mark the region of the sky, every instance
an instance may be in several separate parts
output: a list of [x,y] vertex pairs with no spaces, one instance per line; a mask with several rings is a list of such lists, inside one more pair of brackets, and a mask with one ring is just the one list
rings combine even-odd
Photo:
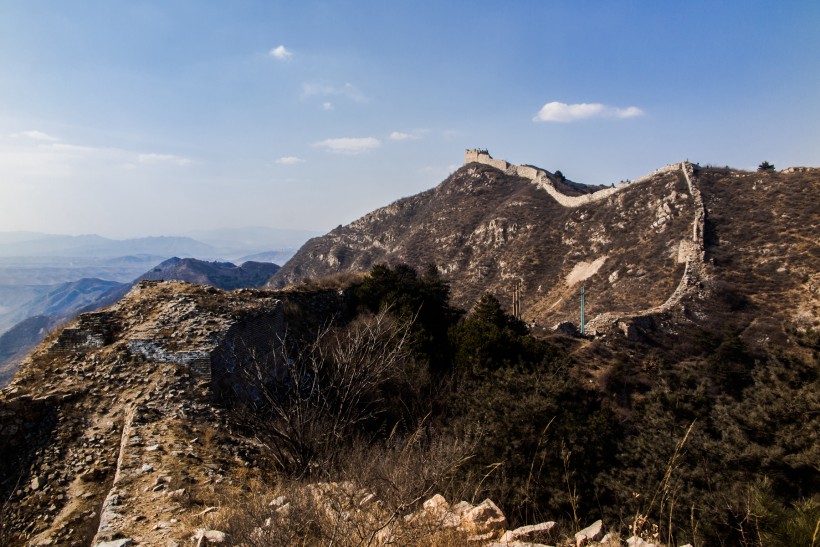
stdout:
[[820,166],[820,1],[777,1],[467,1],[87,0],[0,1],[0,231],[25,230],[64,234],[94,233],[115,238],[186,234],[195,230],[257,226],[327,231],[395,200],[434,187],[462,164],[466,148],[487,148],[494,157],[542,167],[587,184],[608,184],[638,177],[679,160],[752,169],[765,159],[779,168],[795,165]]

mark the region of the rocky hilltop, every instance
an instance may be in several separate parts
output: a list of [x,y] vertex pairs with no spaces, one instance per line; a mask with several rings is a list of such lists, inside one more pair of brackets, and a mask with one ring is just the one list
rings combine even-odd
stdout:
[[189,258],[182,259],[174,257],[160,263],[130,283],[122,283],[92,279],[85,279],[75,282],[61,284],[44,295],[29,301],[22,302],[17,308],[0,315],[0,331],[4,331],[4,321],[13,326],[0,335],[0,387],[5,386],[11,379],[19,363],[51,330],[75,318],[78,314],[99,309],[117,302],[138,282],[146,280],[171,280],[208,285],[227,290],[261,287],[280,268],[277,264],[247,261],[238,266],[228,262],[212,262]]
[[517,287],[523,320],[549,327],[565,321],[579,323],[579,292],[584,286],[586,294],[586,319],[591,329],[669,311],[685,295],[750,289],[748,298],[780,317],[790,316],[809,326],[818,324],[818,295],[817,196],[820,191],[820,169],[794,168],[776,172],[749,172],[684,163],[670,165],[640,179],[607,188],[568,184],[562,176],[530,166],[517,166],[492,158],[484,151],[468,151],[465,165],[432,190],[394,202],[324,236],[310,240],[268,283],[273,288],[341,272],[366,271],[378,263],[406,263],[419,269],[433,263],[451,284],[454,302],[469,309],[485,291],[496,295],[509,307]]
[[241,291],[226,293],[213,288],[181,283],[142,282],[112,308],[84,315],[48,339],[24,361],[13,382],[0,395],[0,455],[5,463],[0,483],[4,504],[2,544],[61,545],[87,545],[118,537],[136,538],[144,545],[161,545],[180,535],[181,522],[187,519],[179,508],[194,488],[240,488],[235,475],[252,464],[256,450],[250,440],[213,444],[214,435],[221,435],[222,411],[210,405],[213,400],[235,393],[241,383],[236,374],[236,362],[253,350],[271,375],[277,370],[275,343],[283,333],[283,302],[273,296]]

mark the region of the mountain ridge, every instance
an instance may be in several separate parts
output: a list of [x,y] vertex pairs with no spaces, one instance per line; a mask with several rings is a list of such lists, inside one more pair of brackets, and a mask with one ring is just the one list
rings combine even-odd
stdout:
[[[777,172],[751,172],[684,163],[668,165],[634,181],[573,196],[562,195],[554,184],[561,178],[542,169],[495,160],[485,151],[467,151],[466,164],[434,188],[396,201],[306,243],[268,283],[268,287],[277,288],[344,272],[365,272],[378,263],[405,263],[419,270],[434,263],[451,285],[455,304],[469,309],[484,292],[493,293],[511,310],[513,295],[519,294],[522,318],[534,325],[551,326],[564,322],[579,323],[580,289],[586,288],[586,320],[590,329],[618,326],[626,332],[632,319],[669,312],[674,307],[692,314],[707,293],[725,292],[725,279],[737,274],[720,267],[730,252],[762,292],[753,298],[766,302],[767,313],[780,315],[769,296],[779,292],[778,280],[760,269],[759,249],[733,245],[754,232],[770,251],[784,256],[779,276],[797,303],[800,290],[810,296],[795,314],[803,325],[816,326],[818,314],[816,282],[810,272],[820,267],[817,246],[808,244],[818,226],[817,212],[811,206],[820,190],[820,169],[790,168]],[[769,213],[776,234],[750,212],[771,206],[777,213]],[[737,235],[732,242],[719,236],[730,232]]]
[[[555,176],[529,166],[515,166],[490,158],[490,163],[471,161],[434,189],[400,200],[366,215],[345,227],[337,228],[324,237],[311,240],[272,279],[268,286],[279,287],[299,281],[300,276],[318,277],[349,269],[365,271],[380,260],[388,262],[404,261],[420,269],[427,262],[436,264],[447,278],[469,277],[472,285],[478,279],[493,278],[493,283],[478,283],[492,292],[501,292],[504,284],[521,283],[526,291],[543,292],[543,277],[569,277],[573,269],[585,261],[577,260],[560,275],[556,264],[547,264],[549,257],[565,255],[561,250],[584,240],[581,229],[596,202],[619,199],[618,195],[631,194],[630,206],[634,205],[643,183],[654,181],[667,185],[678,210],[652,215],[652,222],[662,219],[655,228],[668,225],[683,242],[695,215],[679,197],[691,191],[680,164],[665,167],[638,181],[613,188],[593,187],[583,194],[556,199]],[[465,282],[454,280],[454,301],[469,308],[481,293],[470,289]],[[609,227],[597,223],[587,263],[594,264]],[[545,225],[564,221],[564,232],[545,233]],[[550,316],[531,306],[531,319],[543,323]],[[684,270],[686,258],[676,256],[668,268]],[[659,301],[646,302],[642,309],[661,304],[666,297]],[[565,315],[555,317],[555,322],[568,319]],[[580,209],[579,220],[570,218]],[[537,249],[536,244],[548,247],[545,251]]]

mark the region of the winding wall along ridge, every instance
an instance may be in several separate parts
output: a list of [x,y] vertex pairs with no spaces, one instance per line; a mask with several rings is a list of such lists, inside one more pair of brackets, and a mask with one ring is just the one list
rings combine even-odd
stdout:
[[598,329],[643,317],[668,311],[679,303],[685,296],[698,289],[699,284],[705,275],[704,250],[705,207],[700,190],[694,179],[694,173],[692,164],[688,162],[681,162],[678,167],[682,170],[693,200],[694,214],[691,239],[681,242],[686,259],[685,269],[677,287],[664,303],[657,306],[636,312],[625,313],[607,312],[599,315],[585,324],[585,332],[594,332]]
[[503,171],[507,174],[520,176],[528,179],[544,190],[562,206],[572,208],[603,200],[625,188],[646,182],[661,174],[674,172],[680,169],[684,176],[693,202],[694,212],[691,239],[681,242],[686,262],[684,272],[675,290],[661,305],[636,312],[607,312],[597,316],[585,324],[585,332],[594,332],[598,328],[614,325],[637,318],[668,311],[680,302],[685,295],[696,289],[704,274],[704,242],[705,208],[700,190],[695,182],[693,166],[688,162],[668,165],[629,183],[579,196],[568,196],[558,191],[552,180],[553,174],[532,166],[511,164],[507,161],[494,159],[487,150],[467,149],[465,156],[465,163],[474,162],[491,166]]
[[491,166],[503,171],[507,174],[527,178],[534,184],[545,191],[563,207],[573,208],[602,200],[628,187],[645,182],[660,174],[676,171],[680,164],[671,164],[632,181],[630,183],[600,190],[593,193],[576,196],[568,196],[558,191],[552,180],[555,175],[542,169],[527,165],[516,165],[500,159],[494,159],[486,150],[468,149],[465,154],[465,164],[474,162]]

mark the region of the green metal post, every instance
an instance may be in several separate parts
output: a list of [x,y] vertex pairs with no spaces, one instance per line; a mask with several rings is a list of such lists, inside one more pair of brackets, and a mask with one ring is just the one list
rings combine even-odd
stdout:
[[583,336],[585,332],[585,309],[584,311],[585,303],[585,288],[586,287],[582,286],[581,295],[581,308],[580,327],[580,331]]

